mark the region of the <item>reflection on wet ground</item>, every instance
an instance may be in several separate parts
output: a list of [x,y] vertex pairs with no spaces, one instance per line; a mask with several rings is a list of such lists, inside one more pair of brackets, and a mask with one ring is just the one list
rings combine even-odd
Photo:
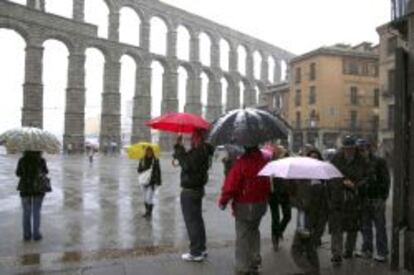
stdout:
[[[183,223],[179,201],[179,169],[171,166],[171,157],[167,156],[161,158],[163,186],[157,191],[157,198],[152,221],[142,219],[143,207],[142,193],[137,183],[136,162],[127,159],[123,156],[98,156],[93,164],[89,164],[85,156],[46,156],[54,191],[46,195],[42,213],[42,230],[44,238],[41,242],[24,243],[22,239],[20,199],[16,190],[17,180],[14,174],[18,156],[0,156],[0,206],[0,239],[0,265],[14,262],[21,265],[27,265],[58,261],[63,263],[106,258],[115,258],[127,256],[149,255],[174,251],[187,245],[185,228]],[[224,246],[230,241],[234,240],[234,221],[229,211],[223,212],[217,208],[216,202],[223,178],[221,161],[215,160],[210,175],[210,180],[207,186],[203,212],[205,218],[209,244]],[[270,238],[269,214],[262,224],[263,238]]]

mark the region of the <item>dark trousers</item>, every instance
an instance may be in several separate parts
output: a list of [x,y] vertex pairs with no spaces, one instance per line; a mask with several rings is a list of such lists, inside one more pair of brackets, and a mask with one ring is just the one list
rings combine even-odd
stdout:
[[41,238],[40,228],[41,218],[41,209],[44,195],[40,195],[38,196],[29,196],[21,198],[23,211],[23,216],[22,220],[23,228],[23,238],[27,240],[31,239],[32,237],[35,239]]
[[190,251],[191,255],[196,256],[200,256],[202,252],[206,250],[206,235],[204,221],[202,215],[202,199],[205,192],[195,190],[183,189],[181,193],[181,204],[182,212],[184,219],[190,242]]
[[[288,200],[284,199],[280,199],[279,195],[275,193],[271,193],[268,201],[271,213],[272,221],[272,236],[279,238],[281,238],[287,226],[291,219],[291,206]],[[281,212],[283,217],[281,218]]]
[[385,200],[381,199],[365,199],[362,204],[362,230],[363,240],[362,251],[367,252],[373,252],[373,226],[375,226],[376,234],[376,244],[377,254],[381,256],[386,256],[388,253],[388,241],[386,229],[385,206]]
[[236,228],[236,242],[235,247],[236,269],[237,272],[246,272],[255,271],[261,263],[260,248],[260,243],[261,241],[259,228],[261,220],[265,213],[267,207],[266,203],[252,203],[250,204],[235,204],[234,210],[236,222],[235,224]]
[[319,260],[315,245],[313,241],[313,236],[304,236],[300,233],[296,231],[292,244],[291,250],[291,254],[293,259],[297,266],[303,270],[307,274],[319,274],[320,267]]
[[332,255],[338,257],[342,257],[343,249],[343,243],[344,233],[346,234],[345,247],[345,253],[348,254],[352,254],[354,252],[356,244],[357,236],[357,231],[350,231],[346,232],[340,231],[334,231],[336,232],[331,232],[331,245]]

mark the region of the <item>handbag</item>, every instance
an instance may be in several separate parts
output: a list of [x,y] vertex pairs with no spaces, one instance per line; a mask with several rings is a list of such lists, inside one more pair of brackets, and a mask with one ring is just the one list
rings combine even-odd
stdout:
[[34,190],[36,193],[40,193],[51,192],[52,190],[50,178],[44,173],[39,173],[34,182]]
[[155,161],[152,161],[150,168],[138,174],[138,182],[140,186],[144,187],[148,186],[151,180],[152,173],[153,167],[153,162]]

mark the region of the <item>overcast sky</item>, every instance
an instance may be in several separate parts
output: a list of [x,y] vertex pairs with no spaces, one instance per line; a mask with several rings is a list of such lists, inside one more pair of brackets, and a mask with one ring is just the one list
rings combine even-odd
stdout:
[[355,44],[361,41],[370,41],[378,44],[378,37],[375,30],[377,26],[384,24],[390,20],[390,0],[257,0],[253,1],[241,0],[163,0],[163,2],[179,7],[269,42],[297,54],[301,54],[324,45],[331,45],[338,42]]
[[[379,43],[375,28],[390,20],[390,0],[284,0],[257,0],[253,1],[239,0],[164,0],[164,2],[202,16],[290,51],[295,54],[301,54],[324,45],[339,43],[355,44],[364,41]],[[22,88],[24,73],[24,42],[16,33],[0,29],[0,132],[11,127],[20,125],[22,101]],[[48,40],[45,44],[43,76],[44,94],[44,127],[57,134],[62,134],[67,70],[67,59],[68,51],[62,43]],[[86,72],[87,103],[86,116],[99,115],[101,102],[103,57],[97,50],[87,50]],[[102,0],[85,0],[85,13],[86,21],[99,25],[99,35],[105,35],[107,28],[106,8]],[[135,67],[132,61],[127,58],[122,58],[121,92],[123,105],[122,111],[125,116],[126,101],[132,98],[134,90]],[[130,13],[121,18],[120,34],[121,40],[135,42],[138,38],[138,23]],[[159,114],[162,69],[156,63],[153,67],[154,115]],[[71,1],[63,0],[46,0],[47,11],[69,17],[71,16]],[[180,99],[184,96],[185,83],[180,72],[179,93]],[[156,35],[157,28],[152,26],[152,32],[157,39],[166,35]],[[209,55],[201,48],[202,63]],[[179,41],[179,52],[188,52],[188,44],[186,50]],[[206,101],[207,96],[204,92],[201,100]],[[204,80],[203,85],[205,91],[208,83]],[[27,0],[13,0],[24,4]],[[157,47],[164,43],[152,43]],[[184,102],[180,100],[180,108],[182,109]],[[222,54],[223,61],[227,58]]]

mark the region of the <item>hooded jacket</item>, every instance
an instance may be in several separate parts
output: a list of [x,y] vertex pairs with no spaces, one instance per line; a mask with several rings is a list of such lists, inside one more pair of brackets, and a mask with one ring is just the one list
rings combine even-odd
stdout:
[[261,169],[266,165],[267,161],[260,151],[259,149],[246,153],[238,159],[230,170],[225,180],[219,200],[219,205],[226,205],[231,199],[233,203],[262,203],[268,200],[270,193],[270,179],[266,177],[257,176]]

